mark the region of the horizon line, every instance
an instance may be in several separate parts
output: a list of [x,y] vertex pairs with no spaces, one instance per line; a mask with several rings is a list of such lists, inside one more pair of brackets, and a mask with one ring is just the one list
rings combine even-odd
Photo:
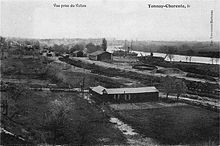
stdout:
[[44,40],[49,39],[54,40],[58,39],[56,40],[67,39],[102,39],[104,38],[108,40],[109,39],[117,40],[122,41],[122,40],[125,41],[125,40],[128,41],[146,41],[157,42],[155,41],[162,42],[212,42],[210,41],[215,42],[220,42],[220,40],[151,40],[135,39],[137,38],[133,39],[120,39],[120,38],[118,39],[114,37],[96,37],[98,38],[92,37],[86,37],[88,38],[83,37],[79,38],[81,37],[66,37],[50,38],[43,38],[29,37],[25,37],[9,36],[4,36],[0,35],[0,37],[7,38],[25,39],[31,39],[40,40]]

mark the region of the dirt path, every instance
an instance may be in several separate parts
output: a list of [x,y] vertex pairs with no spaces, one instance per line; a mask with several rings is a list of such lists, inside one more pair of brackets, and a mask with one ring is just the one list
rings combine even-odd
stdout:
[[132,127],[125,123],[121,121],[118,118],[112,117],[111,116],[110,121],[111,123],[115,124],[116,127],[124,134],[127,139],[129,145],[134,146],[134,145],[143,146],[152,146],[150,145],[154,146],[159,144],[152,139],[147,137],[143,138],[141,135],[136,132],[133,131],[135,131]]

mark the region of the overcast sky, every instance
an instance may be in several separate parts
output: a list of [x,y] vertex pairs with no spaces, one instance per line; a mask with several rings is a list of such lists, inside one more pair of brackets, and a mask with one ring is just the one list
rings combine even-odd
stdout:
[[[173,1],[163,0],[151,0],[153,1],[145,0],[76,0],[8,0],[1,0],[1,21],[0,34],[4,36],[34,38],[100,38],[104,37],[108,38],[142,40],[157,40],[172,41],[176,40],[185,41],[201,41],[210,39],[211,29],[210,22],[211,10],[214,10],[214,40],[220,40],[220,21],[219,16],[220,12],[219,8],[220,4],[219,0],[177,0]],[[190,5],[190,8],[182,9],[184,8],[168,8],[148,8],[148,4],[186,4]],[[83,4],[87,7],[79,8],[54,8],[53,3],[60,4]]]

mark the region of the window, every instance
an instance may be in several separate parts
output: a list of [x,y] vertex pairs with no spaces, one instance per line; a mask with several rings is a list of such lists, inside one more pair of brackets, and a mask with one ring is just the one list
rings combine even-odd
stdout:
[[126,94],[125,96],[125,100],[130,100],[131,99],[130,94]]
[[114,94],[114,100],[117,100],[117,96],[118,95]]
[[120,99],[120,95],[118,93],[117,97],[119,101]]
[[129,93],[128,98],[128,100],[131,100],[131,95]]

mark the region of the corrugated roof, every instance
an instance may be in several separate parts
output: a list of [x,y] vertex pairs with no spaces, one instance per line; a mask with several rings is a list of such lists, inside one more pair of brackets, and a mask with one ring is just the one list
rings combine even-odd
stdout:
[[137,88],[115,88],[117,89],[111,88],[113,89],[108,89],[106,90],[108,94],[121,94],[128,93],[126,94],[137,93],[141,93],[154,92],[158,92],[158,90],[154,87],[139,87]]
[[155,92],[159,92],[158,91],[154,86],[149,87],[145,87],[131,88],[110,88],[108,89],[101,86],[97,86],[97,87],[90,88],[94,91],[102,95],[103,94],[103,90],[104,90],[108,93],[106,94],[126,94],[124,93],[128,94],[141,93]]
[[[107,51],[100,50],[95,52],[94,52],[89,55],[95,56],[99,55],[106,52]],[[107,53],[109,53],[108,51]]]

